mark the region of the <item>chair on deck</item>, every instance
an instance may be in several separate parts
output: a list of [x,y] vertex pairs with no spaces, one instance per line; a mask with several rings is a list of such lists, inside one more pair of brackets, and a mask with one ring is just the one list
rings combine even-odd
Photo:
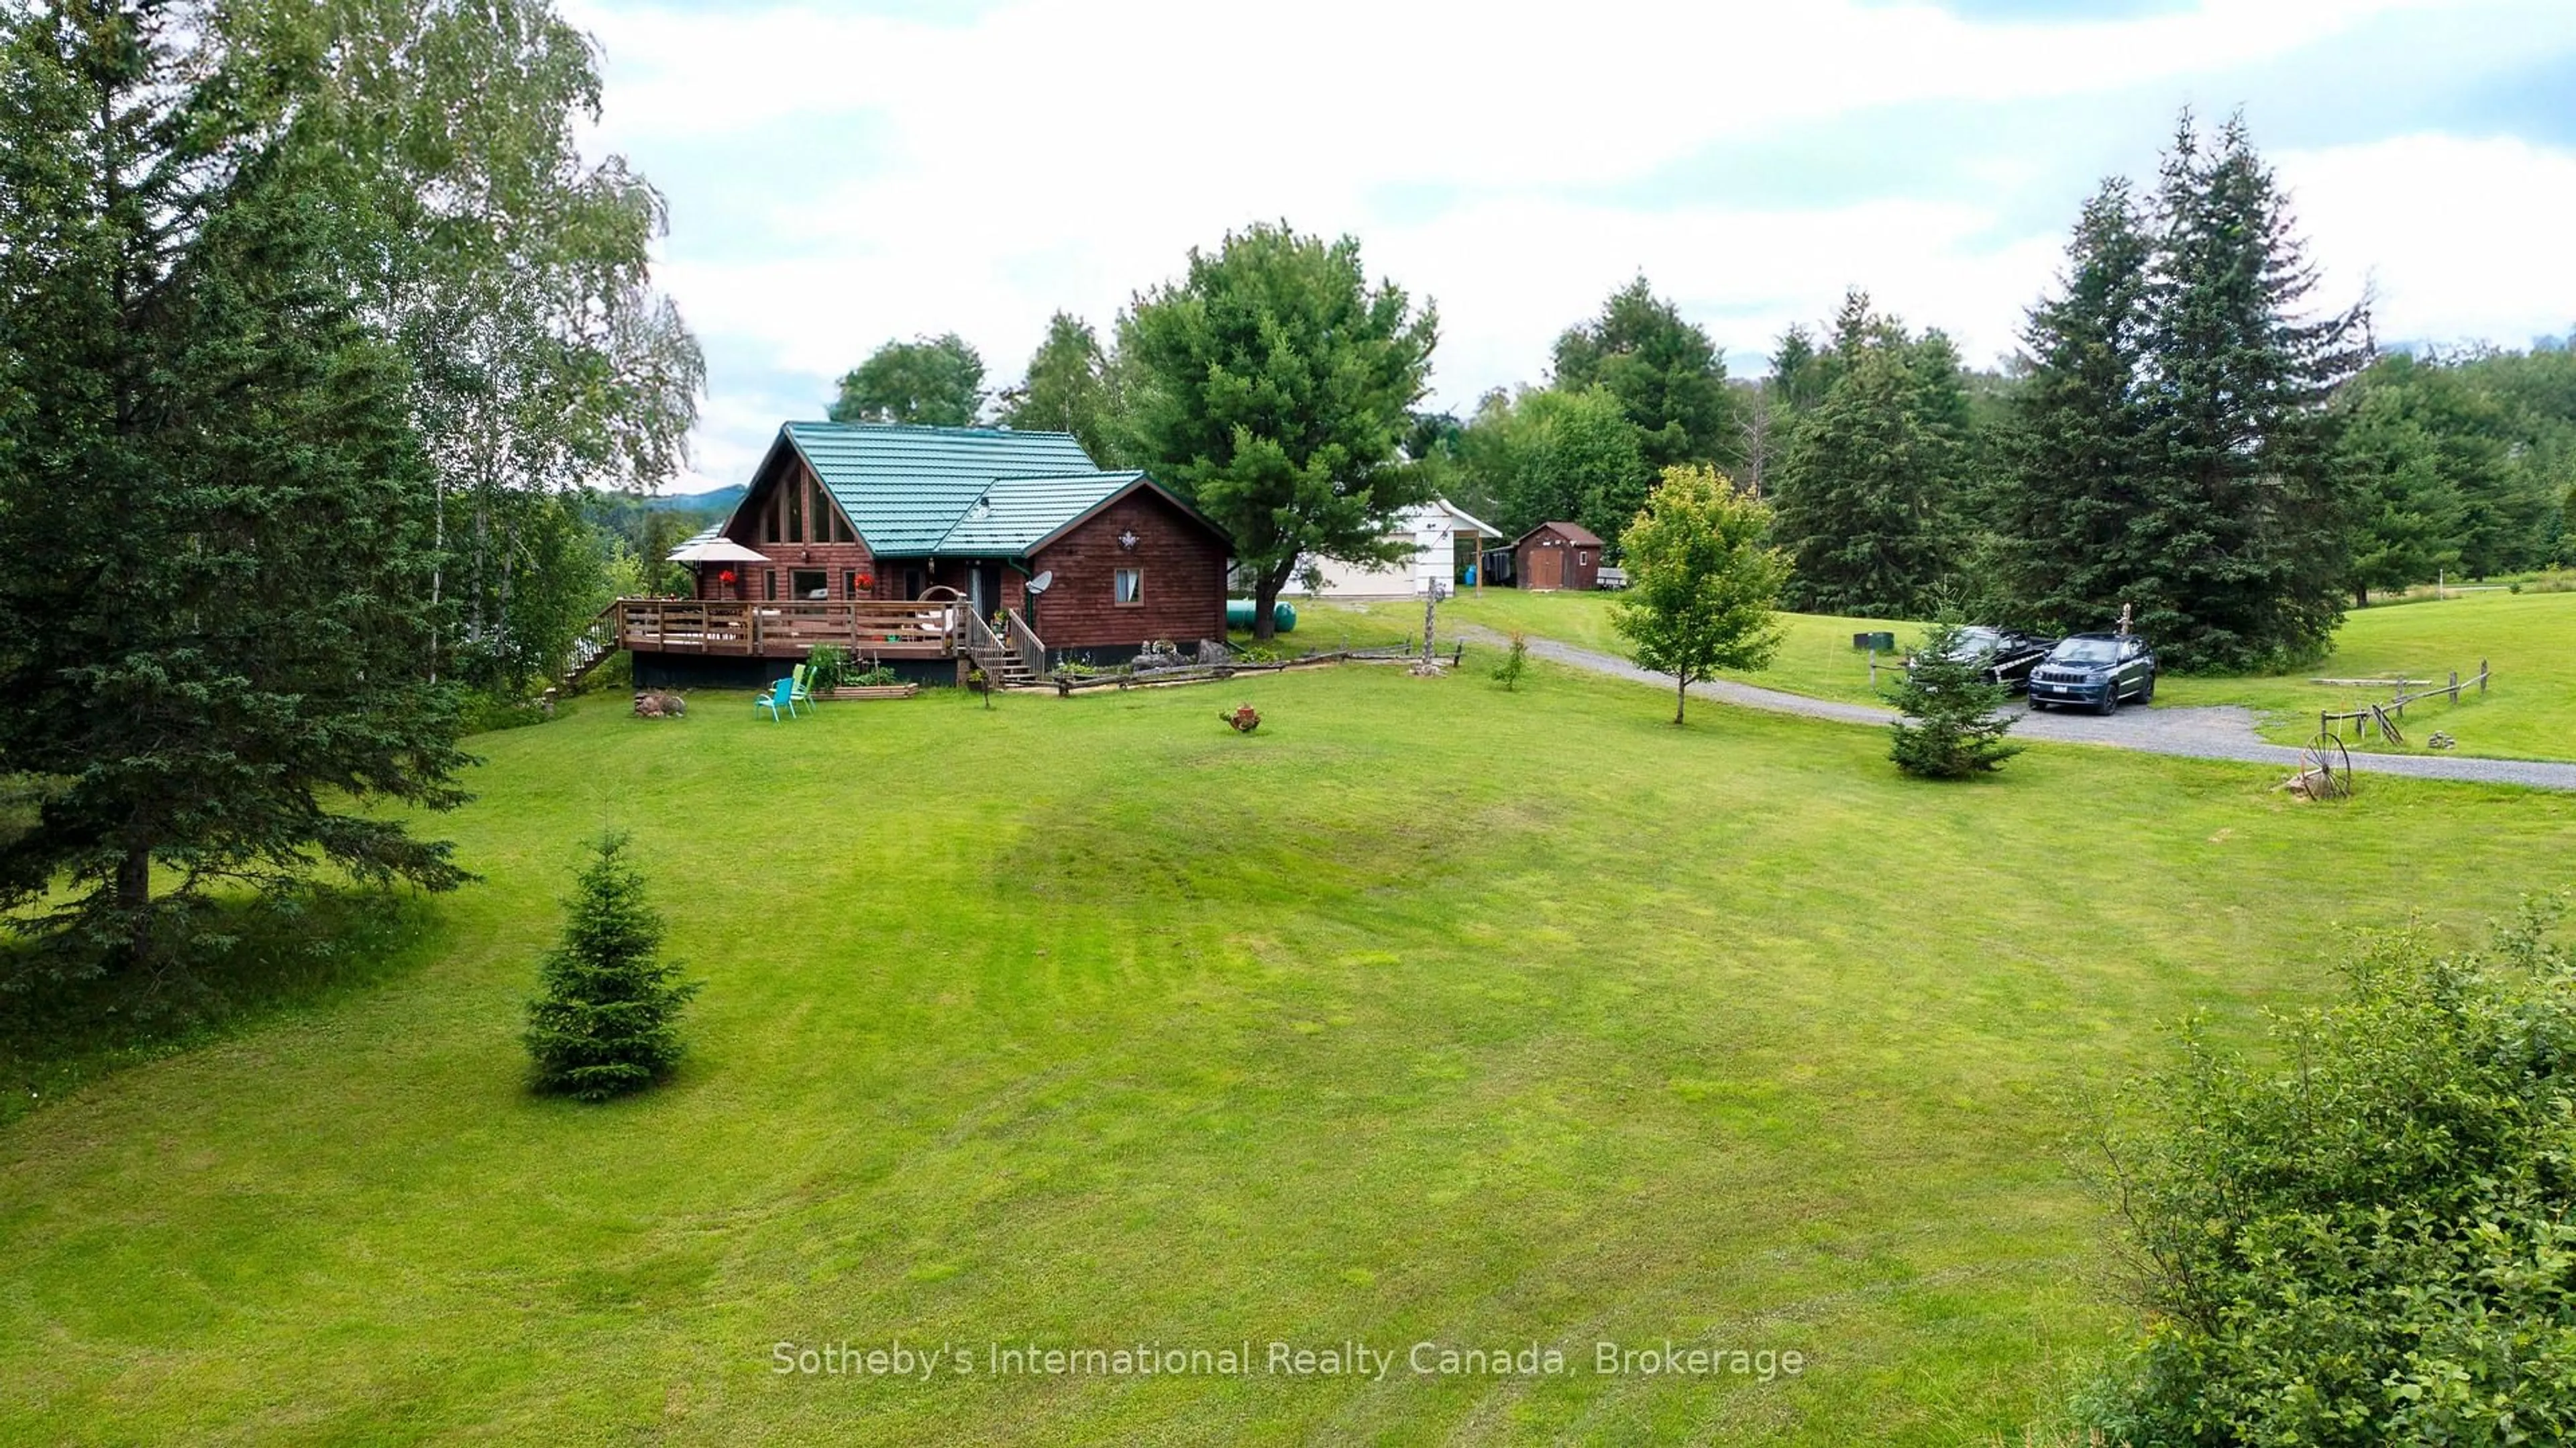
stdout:
[[755,698],[755,708],[769,710],[775,723],[783,717],[794,717],[794,680],[789,677],[781,677],[774,685],[770,691]]
[[792,682],[791,704],[800,703],[812,707],[814,702],[810,689],[811,666],[807,664],[797,664],[793,668],[790,678]]

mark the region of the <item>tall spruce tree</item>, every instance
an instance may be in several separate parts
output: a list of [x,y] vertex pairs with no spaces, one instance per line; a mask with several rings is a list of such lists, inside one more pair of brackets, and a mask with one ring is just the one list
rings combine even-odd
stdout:
[[1908,616],[1929,610],[1958,554],[1957,507],[1967,461],[1968,414],[1955,348],[1938,332],[1910,338],[1900,323],[1871,311],[1865,294],[1853,292],[1836,323],[1833,350],[1804,369],[1826,379],[1821,399],[1798,418],[1770,488],[1776,538],[1795,566],[1785,594],[1792,607],[1830,612]]
[[25,905],[68,883],[57,923],[77,925],[129,963],[172,945],[158,922],[220,880],[273,888],[307,875],[319,859],[364,879],[449,887],[464,879],[447,850],[362,807],[382,800],[436,808],[457,804],[453,709],[428,677],[431,487],[405,404],[410,377],[397,349],[365,324],[343,279],[364,243],[356,206],[338,206],[343,153],[296,99],[295,53],[246,53],[193,9],[103,0],[10,11],[0,24],[0,290],[9,322],[0,342],[0,396],[16,400],[0,474],[0,549],[31,564],[0,573],[0,769],[47,779],[40,826],[0,851],[0,904]]
[[[1554,347],[1552,385],[1559,390],[1578,393],[1599,386],[1618,398],[1628,420],[1637,428],[1649,476],[1667,466],[1731,462],[1739,445],[1735,400],[1727,390],[1724,360],[1704,329],[1684,319],[1673,301],[1656,297],[1642,274],[1607,300],[1600,317],[1563,332]],[[1621,528],[1634,510],[1631,505],[1612,521]]]
[[2069,248],[2060,294],[2033,307],[2022,334],[2031,366],[2023,386],[2014,394],[2000,442],[2004,468],[1991,518],[1999,540],[1993,556],[2008,609],[2021,625],[2061,633],[2099,627],[2140,576],[2127,531],[2143,500],[2138,478],[2148,415],[2139,394],[2147,334],[2148,272],[2153,248],[2128,181],[2107,179],[2084,207]]
[[2034,308],[2026,333],[2034,370],[2015,402],[2000,520],[2008,593],[2022,622],[2054,628],[2099,627],[2127,604],[2167,661],[2184,668],[2248,667],[2320,653],[2340,620],[2350,574],[2351,472],[2337,463],[2332,395],[2369,357],[2365,307],[2313,318],[2303,308],[2318,286],[2286,204],[2237,117],[2206,140],[2186,114],[2162,163],[2156,193],[2144,216],[2124,184],[2111,181],[2088,203],[2071,246],[2063,294]]
[[2252,146],[2240,115],[2204,141],[2186,114],[2159,172],[2157,251],[2148,282],[2144,453],[2137,474],[2141,505],[2126,527],[2134,569],[2127,600],[2164,655],[2181,667],[2245,668],[2321,654],[2341,620],[2348,578],[2347,504],[2333,455],[2334,419],[2327,402],[2369,359],[2366,304],[2317,318],[2302,310],[2318,286],[2284,197]]
[[2367,606],[2371,590],[2395,590],[2460,571],[2470,513],[2469,494],[2478,485],[2463,473],[2490,477],[2503,460],[2503,440],[2492,426],[2463,426],[2456,406],[2473,396],[2450,377],[2426,387],[2412,357],[2383,358],[2347,391],[2337,459],[2350,475],[2352,495],[2349,574],[2355,606]]

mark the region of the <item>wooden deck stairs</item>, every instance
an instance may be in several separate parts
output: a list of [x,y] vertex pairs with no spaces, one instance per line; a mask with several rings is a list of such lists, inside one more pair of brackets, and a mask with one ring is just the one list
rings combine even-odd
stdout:
[[564,670],[559,679],[559,687],[569,690],[619,651],[618,606],[613,603],[601,611],[574,640]]
[[999,690],[1035,690],[1049,687],[1045,671],[1046,647],[1017,610],[1005,610],[1002,628],[999,632],[969,612],[965,650],[972,661]]

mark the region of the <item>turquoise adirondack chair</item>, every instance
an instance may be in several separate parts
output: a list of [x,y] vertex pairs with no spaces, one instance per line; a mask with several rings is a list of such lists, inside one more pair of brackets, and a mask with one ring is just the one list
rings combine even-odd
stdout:
[[776,681],[770,692],[757,696],[755,700],[755,709],[767,709],[771,714],[774,722],[779,722],[784,717],[794,717],[794,682],[792,678],[783,677]]
[[810,691],[811,665],[799,664],[794,666],[790,677],[792,681],[791,703],[801,703],[811,708],[815,702]]

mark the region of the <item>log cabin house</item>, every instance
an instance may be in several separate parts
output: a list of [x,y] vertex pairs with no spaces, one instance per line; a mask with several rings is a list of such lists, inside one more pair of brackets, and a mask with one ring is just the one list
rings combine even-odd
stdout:
[[1005,683],[1027,682],[1065,660],[1121,661],[1152,641],[1223,640],[1230,539],[1216,525],[1141,471],[1103,471],[1070,434],[974,428],[795,422],[784,425],[731,516],[670,555],[693,570],[691,599],[623,599],[611,607],[612,646],[632,653],[638,686],[763,685],[827,643],[927,682],[963,681],[970,665]]

